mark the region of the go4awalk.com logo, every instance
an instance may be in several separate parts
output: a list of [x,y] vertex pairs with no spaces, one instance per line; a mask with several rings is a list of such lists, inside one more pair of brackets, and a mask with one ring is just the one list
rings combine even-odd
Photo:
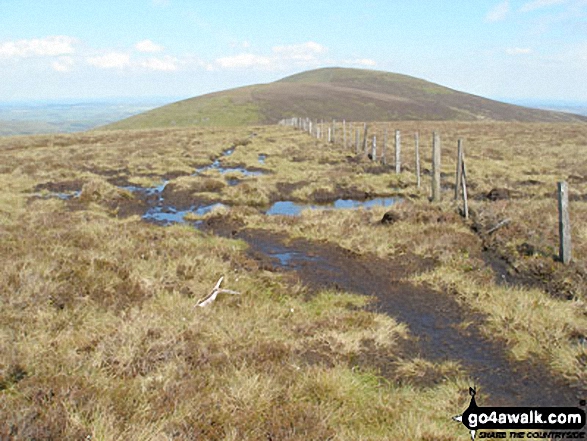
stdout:
[[[584,429],[586,422],[586,412],[579,408],[565,407],[478,407],[475,399],[476,389],[470,387],[471,400],[469,406],[461,415],[452,418],[456,421],[460,422],[471,432],[471,439],[474,441],[477,435],[482,438],[540,439],[587,439]],[[507,434],[504,430],[521,430]],[[496,432],[478,432],[484,430],[491,430]],[[585,401],[580,403],[585,406]]]

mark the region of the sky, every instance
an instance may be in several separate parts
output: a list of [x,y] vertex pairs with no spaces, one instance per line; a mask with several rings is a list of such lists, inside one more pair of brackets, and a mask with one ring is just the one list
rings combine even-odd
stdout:
[[412,75],[455,89],[495,99],[587,102],[587,0],[375,0],[371,1],[311,0],[282,1],[274,0],[0,0],[0,101],[95,99],[130,97],[169,97],[186,98],[224,89],[269,82],[310,69],[335,66],[372,69]]

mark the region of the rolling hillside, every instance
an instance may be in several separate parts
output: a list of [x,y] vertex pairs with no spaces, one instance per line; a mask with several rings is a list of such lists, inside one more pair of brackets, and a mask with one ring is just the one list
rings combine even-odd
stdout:
[[130,129],[177,126],[206,125],[220,125],[235,126],[247,124],[272,124],[290,116],[303,116],[315,119],[345,119],[349,121],[441,120],[454,120],[471,121],[480,120],[542,122],[558,122],[587,121],[587,117],[570,114],[533,109],[507,104],[454,90],[410,76],[378,71],[342,68],[324,68],[293,75],[269,84],[248,86],[209,94],[177,102],[131,117],[104,127],[106,129]]

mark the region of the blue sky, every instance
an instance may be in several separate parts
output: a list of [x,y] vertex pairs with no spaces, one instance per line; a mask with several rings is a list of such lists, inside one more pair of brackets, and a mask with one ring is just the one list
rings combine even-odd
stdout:
[[0,0],[0,101],[47,99],[168,96],[189,97],[223,89],[272,81],[297,72],[320,67],[339,66],[375,69],[412,75],[463,91],[493,98],[587,101],[587,0],[419,0],[347,2],[324,0],[305,1],[249,0],[186,1],[182,0]]

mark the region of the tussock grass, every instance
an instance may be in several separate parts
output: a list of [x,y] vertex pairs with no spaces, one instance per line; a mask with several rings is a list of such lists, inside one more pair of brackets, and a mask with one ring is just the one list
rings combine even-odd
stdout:
[[[516,359],[538,357],[556,374],[585,385],[584,257],[587,252],[584,195],[587,191],[583,150],[587,136],[583,125],[414,122],[371,126],[370,132],[382,139],[383,129],[402,129],[405,172],[400,177],[347,150],[283,127],[144,130],[30,137],[0,138],[0,309],[0,420],[5,421],[0,437],[35,438],[164,439],[384,439],[447,440],[463,436],[462,428],[448,419],[466,407],[468,380],[456,363],[432,363],[404,352],[411,337],[404,325],[388,317],[365,311],[367,298],[327,290],[314,294],[247,258],[243,242],[208,236],[184,225],[162,228],[144,223],[139,217],[117,218],[117,207],[134,202],[119,184],[155,185],[168,178],[170,195],[185,193],[191,199],[229,204],[203,217],[228,219],[244,227],[260,228],[338,245],[357,253],[385,258],[412,254],[435,261],[435,269],[411,281],[431,285],[456,297],[467,308],[484,313],[481,327],[488,336],[497,335]],[[465,138],[474,220],[464,223],[449,200],[435,207],[427,202],[428,176],[421,191],[415,190],[409,133],[420,130],[423,170],[429,167],[431,130],[442,133],[444,185],[449,196],[457,137]],[[265,216],[257,209],[279,199],[313,202],[359,195],[399,195],[406,200],[392,208],[399,216],[393,225],[380,225],[385,209],[302,212],[301,217]],[[570,180],[575,263],[566,269],[552,258],[556,250],[555,182],[561,179]],[[483,246],[506,258],[514,272],[542,281],[532,289],[496,285],[494,273],[484,262]],[[209,170],[201,176],[189,176],[236,144],[233,155],[220,158],[223,165],[265,170],[266,175],[244,178],[238,186],[227,185],[227,176]],[[193,308],[223,274],[226,287],[243,293],[239,296],[222,296],[209,308]],[[513,191],[512,200],[491,202],[482,198],[487,191],[503,186]],[[82,192],[70,202],[50,197],[61,189]],[[513,222],[490,236],[483,233],[507,216]],[[381,378],[381,360],[385,361],[387,380]],[[257,162],[260,153],[267,155],[264,165]]]

